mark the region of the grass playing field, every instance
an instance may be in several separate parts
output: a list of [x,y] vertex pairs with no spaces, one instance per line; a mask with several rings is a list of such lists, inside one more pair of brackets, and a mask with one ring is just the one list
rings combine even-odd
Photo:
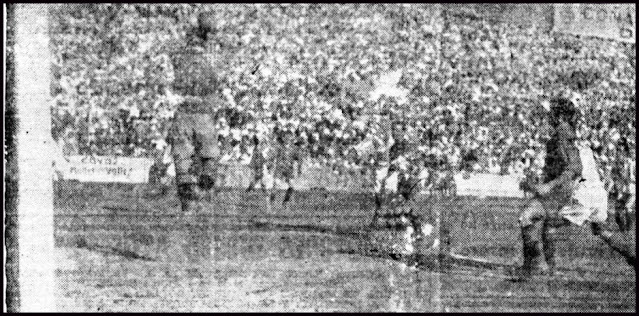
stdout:
[[435,257],[425,254],[415,269],[380,252],[366,251],[374,245],[356,232],[369,223],[373,215],[373,202],[370,195],[319,191],[297,192],[286,207],[281,206],[282,192],[273,204],[260,192],[246,194],[241,190],[225,190],[209,203],[203,214],[181,217],[174,189],[149,194],[151,186],[104,185],[63,182],[56,184],[55,213],[56,234],[57,300],[60,311],[528,311],[635,311],[636,286],[634,270],[585,228],[573,227],[564,228],[558,260],[560,275],[550,278],[542,278],[524,283],[511,282],[500,266],[520,264],[520,237],[516,219],[522,200],[515,199],[433,198],[421,197],[416,211],[427,217],[437,214],[450,232],[450,244],[455,254],[489,262],[475,265],[473,260],[452,261],[445,265],[431,263]]

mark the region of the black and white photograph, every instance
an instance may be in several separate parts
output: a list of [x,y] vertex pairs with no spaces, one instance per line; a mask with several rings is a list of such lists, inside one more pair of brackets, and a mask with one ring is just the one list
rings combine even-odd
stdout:
[[636,313],[636,4],[629,3],[4,3],[4,312],[511,312]]

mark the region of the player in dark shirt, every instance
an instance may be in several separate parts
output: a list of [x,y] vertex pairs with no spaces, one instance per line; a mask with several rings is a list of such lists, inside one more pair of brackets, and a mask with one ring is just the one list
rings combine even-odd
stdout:
[[260,140],[256,135],[253,138],[254,147],[252,156],[249,165],[251,169],[253,174],[253,178],[250,183],[246,191],[247,193],[253,190],[259,181],[262,191],[265,192],[266,188],[264,181],[264,168],[266,165],[266,157],[264,152],[265,148],[264,142]]
[[388,179],[397,173],[398,182],[402,180],[402,169],[407,167],[406,155],[408,151],[409,144],[405,137],[406,127],[402,121],[396,121],[392,123],[391,135],[393,143],[390,147],[386,147],[389,151],[378,152],[377,162],[382,162],[382,167],[379,171],[386,169],[386,174],[379,178],[376,186],[375,199],[376,206],[379,210],[383,201],[389,198],[387,191],[388,190],[395,192],[400,188],[388,188],[386,187]]
[[[274,169],[274,180],[278,179],[285,182],[287,187],[282,204],[286,204],[290,199],[294,190],[292,184],[292,180],[295,173],[295,163],[300,163],[300,157],[298,149],[294,142],[294,133],[289,130],[284,130],[278,140],[273,159]],[[274,201],[275,197],[275,184],[273,187],[273,192],[271,195],[271,201]]]
[[188,36],[186,45],[175,49],[171,55],[175,76],[173,84],[173,90],[182,97],[183,101],[179,104],[172,123],[168,137],[172,147],[172,153],[175,165],[178,196],[180,197],[182,211],[188,213],[196,211],[204,194],[212,189],[216,176],[217,164],[220,154],[217,142],[217,134],[215,128],[215,111],[222,105],[222,99],[219,90],[219,82],[212,55],[207,47],[207,36],[213,31],[210,26],[210,22],[205,14],[201,14],[198,18],[198,26],[191,30]]
[[[569,223],[559,215],[559,211],[565,206],[570,205],[575,188],[574,183],[581,178],[582,170],[582,165],[576,142],[575,128],[577,117],[577,111],[574,105],[570,100],[563,98],[552,99],[549,117],[549,122],[552,129],[551,137],[546,144],[546,151],[545,166],[543,170],[544,180],[541,184],[523,184],[522,189],[532,192],[534,196],[524,207],[519,219],[522,232],[524,261],[522,266],[518,271],[521,276],[528,277],[537,272],[553,272],[555,265],[555,256],[557,228]],[[547,267],[543,265],[545,256]]]

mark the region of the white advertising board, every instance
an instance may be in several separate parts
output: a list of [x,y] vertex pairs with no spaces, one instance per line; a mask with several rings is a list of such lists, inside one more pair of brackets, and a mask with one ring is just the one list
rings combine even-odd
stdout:
[[69,156],[66,158],[67,162],[62,168],[62,175],[65,180],[77,180],[81,182],[108,182],[131,183],[145,183],[149,181],[149,171],[154,161],[146,158],[133,158],[110,156]]

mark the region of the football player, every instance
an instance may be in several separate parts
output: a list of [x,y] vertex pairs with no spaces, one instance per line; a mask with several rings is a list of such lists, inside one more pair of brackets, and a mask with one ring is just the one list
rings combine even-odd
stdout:
[[175,167],[178,197],[180,198],[182,211],[186,213],[196,212],[200,205],[200,201],[213,187],[216,176],[217,163],[220,155],[215,127],[215,112],[223,104],[218,75],[218,70],[214,65],[215,61],[207,43],[208,36],[215,31],[213,23],[207,13],[203,13],[198,16],[197,25],[187,35],[187,43],[171,55],[175,75],[173,90],[182,97],[172,122],[169,135]]
[[543,171],[544,179],[543,183],[522,185],[522,189],[533,193],[533,197],[526,203],[520,215],[519,220],[522,233],[523,251],[523,264],[517,272],[520,277],[529,277],[536,273],[545,272],[553,273],[555,266],[555,257],[557,233],[557,228],[570,223],[560,215],[560,211],[571,204],[575,187],[574,183],[580,179],[582,174],[582,164],[579,151],[576,144],[576,136],[575,132],[578,115],[574,103],[566,98],[556,98],[551,101],[548,116],[551,129],[551,136],[546,145],[546,152],[545,165]]

